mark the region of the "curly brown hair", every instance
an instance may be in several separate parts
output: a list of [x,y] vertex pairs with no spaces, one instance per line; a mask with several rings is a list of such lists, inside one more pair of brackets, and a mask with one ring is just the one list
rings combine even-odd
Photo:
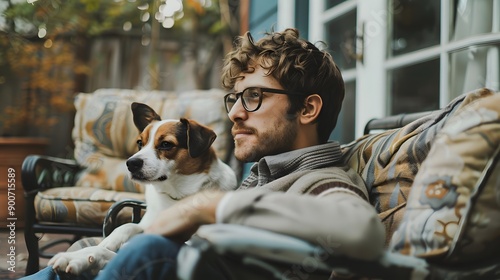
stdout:
[[[285,90],[321,95],[323,106],[317,120],[318,124],[318,138],[322,143],[327,142],[331,133],[335,127],[345,93],[344,82],[340,71],[330,54],[326,51],[319,50],[315,45],[299,37],[299,30],[290,28],[280,32],[267,32],[264,37],[256,42],[248,31],[237,39],[235,49],[226,56],[222,74],[222,85],[228,90],[233,88],[241,73],[253,73],[254,65],[258,64],[268,71],[269,75],[276,79]],[[302,96],[288,95],[290,106],[288,113],[294,115],[304,107],[304,102],[307,95]]]

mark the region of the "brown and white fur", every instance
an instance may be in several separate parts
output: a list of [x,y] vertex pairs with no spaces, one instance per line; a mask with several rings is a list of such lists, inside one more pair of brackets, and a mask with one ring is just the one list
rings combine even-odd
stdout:
[[137,142],[140,150],[126,161],[131,178],[145,186],[145,197],[147,208],[145,213],[139,224],[127,223],[117,228],[97,246],[87,247],[77,251],[60,253],[53,257],[48,263],[56,270],[78,275],[85,271],[95,274],[105,266],[119,248],[133,236],[142,232],[148,226],[153,223],[159,212],[171,206],[178,200],[204,189],[214,189],[231,190],[236,188],[236,177],[232,169],[217,158],[214,150],[211,146],[216,137],[215,133],[207,127],[200,124],[195,121],[182,118],[178,120],[161,120],[160,116],[149,106],[139,103],[133,103],[131,107],[133,112],[134,122],[141,133]]

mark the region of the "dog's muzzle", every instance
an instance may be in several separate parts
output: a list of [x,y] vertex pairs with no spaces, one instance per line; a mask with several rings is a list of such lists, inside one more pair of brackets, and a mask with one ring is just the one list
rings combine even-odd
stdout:
[[154,180],[145,177],[142,171],[141,171],[144,165],[144,161],[140,158],[131,158],[126,161],[126,163],[127,167],[132,176],[132,179],[143,181],[163,181],[167,180],[167,176],[163,175],[158,178]]

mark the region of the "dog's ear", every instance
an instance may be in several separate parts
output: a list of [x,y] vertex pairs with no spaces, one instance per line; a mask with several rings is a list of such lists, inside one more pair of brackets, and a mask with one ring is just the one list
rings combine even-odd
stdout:
[[161,118],[152,108],[145,104],[141,103],[134,102],[131,104],[131,108],[133,113],[133,119],[134,123],[140,132],[142,132],[148,124],[155,120],[160,122]]
[[187,143],[189,155],[193,158],[199,157],[208,150],[216,138],[215,132],[209,128],[198,123],[194,121],[183,118],[180,119],[180,122],[187,126]]

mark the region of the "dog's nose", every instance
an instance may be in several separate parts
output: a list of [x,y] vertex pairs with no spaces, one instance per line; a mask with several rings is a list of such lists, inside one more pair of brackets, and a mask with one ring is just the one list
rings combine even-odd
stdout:
[[142,168],[143,164],[143,160],[139,158],[130,158],[132,159],[128,159],[126,162],[127,167],[130,172],[136,172],[140,170]]

